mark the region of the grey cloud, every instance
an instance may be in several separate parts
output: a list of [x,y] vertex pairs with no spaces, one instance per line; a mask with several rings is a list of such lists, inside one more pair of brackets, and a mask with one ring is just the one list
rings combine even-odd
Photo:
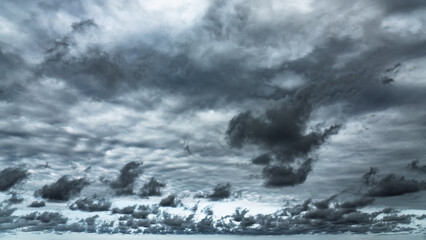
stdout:
[[241,148],[244,144],[256,144],[261,146],[271,152],[257,157],[253,161],[271,162],[271,154],[279,164],[270,164],[264,168],[263,175],[268,178],[266,185],[273,186],[293,186],[304,182],[312,167],[312,160],[308,159],[300,165],[298,169],[294,170],[288,163],[293,163],[298,157],[306,157],[311,151],[320,146],[326,139],[329,136],[336,133],[340,126],[336,125],[332,126],[321,132],[313,132],[305,134],[306,127],[311,111],[310,104],[302,98],[297,98],[297,101],[289,100],[284,102],[279,107],[270,109],[264,113],[262,117],[253,117],[252,113],[248,111],[235,116],[230,122],[226,133],[229,144],[233,147]]
[[415,160],[413,161],[408,165],[410,169],[418,172],[425,173],[426,173],[426,165],[419,165],[419,160]]
[[33,201],[28,207],[36,208],[45,207],[46,205],[44,201]]
[[78,32],[83,32],[91,28],[96,27],[97,27],[97,25],[93,19],[85,19],[87,20],[82,20],[79,22],[73,22],[71,26],[73,31]]
[[408,193],[418,192],[426,189],[426,182],[422,181],[418,181],[413,179],[408,180],[403,176],[399,176],[395,174],[388,174],[379,180],[368,190],[367,195],[373,197],[386,197],[402,195]]
[[5,200],[10,204],[18,204],[23,202],[25,200],[22,198],[20,198],[19,193],[18,193],[14,191],[13,191],[9,193],[11,195],[9,199]]
[[374,202],[374,198],[367,198],[363,197],[365,198],[360,198],[355,200],[349,201],[344,202],[339,205],[339,207],[344,208],[349,208],[353,209],[354,208],[358,208],[366,206]]
[[6,191],[13,187],[15,184],[19,184],[20,183],[29,176],[29,174],[27,170],[24,166],[18,166],[16,167],[10,167],[6,168],[1,171],[0,172],[0,191]]
[[214,187],[213,192],[212,194],[208,195],[208,196],[210,199],[215,201],[223,199],[230,197],[231,191],[231,185],[230,183],[227,183],[223,184],[218,184]]
[[392,14],[394,13],[398,14],[405,13],[409,13],[417,10],[426,8],[426,4],[424,1],[420,0],[414,0],[401,2],[401,1],[394,0],[388,1],[384,0],[380,0],[379,3],[383,5],[385,8],[388,14]]
[[153,177],[152,177],[149,182],[144,184],[140,191],[139,195],[143,197],[154,196],[161,196],[161,188],[163,188],[166,186],[165,183],[159,181]]
[[[424,106],[424,88],[409,85],[403,86],[396,76],[397,71],[412,71],[403,63],[425,56],[425,41],[419,34],[396,36],[381,25],[385,18],[392,15],[401,19],[425,8],[424,2],[415,0],[403,2],[390,0],[374,2],[361,1],[356,4],[333,1],[313,2],[309,13],[301,14],[283,11],[279,16],[261,15],[263,4],[273,4],[267,1],[260,3],[234,1],[212,1],[202,20],[177,35],[158,32],[120,37],[118,42],[105,46],[89,38],[91,33],[103,37],[98,16],[87,16],[90,6],[103,15],[102,9],[108,2],[66,2],[8,1],[0,3],[0,15],[20,31],[20,36],[2,39],[0,55],[0,91],[1,113],[5,115],[0,154],[6,163],[49,159],[91,161],[95,175],[97,167],[103,167],[106,151],[123,148],[156,148],[169,145],[148,142],[128,142],[116,138],[112,132],[90,131],[86,134],[71,134],[61,129],[71,126],[76,116],[67,111],[85,101],[106,102],[124,107],[142,110],[157,107],[162,95],[176,95],[182,102],[182,106],[164,114],[162,118],[171,119],[202,108],[210,109],[223,108],[241,111],[228,126],[228,139],[233,147],[255,145],[263,155],[247,156],[255,164],[265,165],[263,172],[268,186],[293,186],[305,182],[313,167],[312,153],[323,145],[329,135],[336,133],[337,127],[313,131],[308,127],[314,113],[323,107],[345,104],[341,124],[359,114],[400,107]],[[408,217],[388,217],[382,223],[372,215],[352,210],[368,203],[368,198],[342,203],[339,208],[312,208],[310,203],[302,204],[296,209],[288,210],[293,218],[287,219],[277,214],[254,218],[261,227],[257,230],[251,217],[243,218],[242,225],[222,224],[225,233],[264,233],[375,232],[398,231],[396,224],[405,223]],[[140,226],[149,226],[148,232],[183,232],[187,229],[211,233],[220,232],[210,217],[196,224],[182,217],[168,216],[164,227],[159,227],[150,221],[132,216],[115,229],[109,222],[103,225],[100,232],[121,232],[141,231]],[[423,182],[392,175],[380,179],[373,170],[364,177],[371,195],[396,195],[423,189]],[[123,170],[115,180],[106,181],[116,194],[132,194],[139,171]],[[305,79],[302,85],[290,90],[271,85],[271,81],[289,71]],[[67,86],[51,95],[33,87],[40,81],[53,78]],[[84,19],[73,23],[60,33],[54,28],[59,15],[71,19]],[[59,231],[89,231],[85,223],[60,224]],[[138,93],[141,89],[157,93],[145,101],[126,98],[128,93]],[[37,53],[43,52],[44,60],[34,68],[31,63],[35,59],[25,59],[20,51],[38,59]],[[153,181],[146,193],[158,194],[160,186]],[[418,127],[423,122],[407,113],[405,117]],[[409,168],[422,172],[424,166],[414,162]],[[53,184],[45,187],[61,196],[62,187],[55,190]],[[323,116],[324,126],[334,126],[327,121],[334,116]],[[203,161],[203,155],[191,148],[193,155]],[[211,138],[202,131],[198,132],[201,139]],[[16,119],[31,119],[27,126]],[[35,229],[41,229],[39,220],[35,220]],[[384,179],[393,184],[391,192]],[[88,42],[87,46],[78,41],[82,38]],[[358,7],[367,8],[372,11],[359,11]],[[311,212],[305,216],[295,216],[307,211]],[[15,50],[7,44],[22,47]],[[412,142],[421,143],[415,135]],[[120,128],[116,130],[122,133],[128,129]],[[52,162],[52,172],[58,168]],[[398,125],[399,129],[413,126]],[[244,108],[249,105],[251,113]],[[3,180],[0,172],[0,187]],[[0,229],[9,228],[1,224]],[[113,13],[110,19],[116,20]],[[172,141],[165,138],[160,141]]]
[[85,178],[73,179],[69,179],[69,176],[63,176],[54,183],[49,185],[45,185],[39,190],[35,191],[34,195],[50,200],[59,201],[67,201],[71,198],[79,194],[83,188],[90,184]]
[[252,163],[255,164],[261,165],[265,165],[269,164],[272,160],[271,155],[269,153],[265,153],[265,154],[260,155],[252,159]]
[[114,208],[110,211],[114,214],[133,214],[134,211],[136,207],[136,205],[132,205],[134,206],[129,206],[121,208],[122,209],[118,208]]
[[269,165],[264,168],[262,172],[263,176],[267,178],[266,185],[272,187],[289,186],[293,186],[305,182],[308,175],[312,169],[312,159],[308,159],[302,163],[298,168],[294,168],[288,165]]
[[111,188],[114,189],[116,194],[119,195],[128,195],[133,194],[133,187],[136,180],[143,171],[142,164],[144,163],[140,162],[132,161],[123,166],[118,176],[115,180],[110,181],[103,177],[101,179],[103,182],[108,183]]
[[121,208],[113,208],[111,211],[112,214],[118,214],[129,215],[126,217],[122,217],[125,218],[146,219],[147,219],[150,214],[155,215],[159,213],[158,209],[158,205],[150,205],[152,206],[146,205],[138,205],[140,206],[132,205],[134,206],[129,206]]
[[365,173],[363,176],[363,180],[366,185],[369,185],[374,183],[375,179],[374,177],[378,172],[379,171],[377,167],[370,167],[370,168],[369,172]]
[[160,206],[165,207],[176,207],[179,202],[178,200],[177,200],[175,195],[172,194],[162,199],[161,200],[159,204]]
[[[402,176],[392,173],[382,176],[378,175],[379,169],[376,167],[370,167],[370,171],[363,175],[363,183],[368,187],[365,195],[372,197],[386,197],[397,196],[402,195],[408,193],[412,193],[421,191],[426,190],[426,182],[413,179],[408,179],[404,176]],[[417,165],[416,160],[408,166],[412,167]]]
[[98,195],[93,195],[92,197],[88,197],[79,199],[74,202],[74,203],[70,205],[70,209],[72,210],[76,210],[92,212],[99,211],[108,211],[111,206],[111,201],[110,203],[107,199],[100,197],[96,196]]
[[[406,225],[412,222],[414,215],[404,215],[386,208],[381,211],[366,213],[358,211],[356,207],[343,209],[338,206],[319,209],[312,205],[310,200],[306,200],[303,204],[281,210],[271,214],[260,214],[253,216],[246,210],[237,209],[233,215],[225,216],[215,221],[209,216],[197,221],[193,214],[187,215],[176,215],[161,211],[154,207],[146,206],[133,206],[115,212],[122,214],[118,221],[118,227],[111,223],[99,221],[97,215],[88,218],[84,218],[74,223],[69,223],[69,219],[59,213],[45,212],[41,213],[35,212],[20,217],[11,215],[14,210],[7,207],[0,208],[0,230],[8,230],[25,227],[27,231],[84,232],[113,233],[175,233],[245,234],[249,233],[254,235],[277,234],[340,233],[373,233],[402,232],[413,231]],[[294,214],[288,216],[290,212]]]
[[332,201],[337,197],[337,195],[333,195],[326,199],[321,201],[315,202],[313,203],[316,208],[321,209],[328,209],[331,202]]

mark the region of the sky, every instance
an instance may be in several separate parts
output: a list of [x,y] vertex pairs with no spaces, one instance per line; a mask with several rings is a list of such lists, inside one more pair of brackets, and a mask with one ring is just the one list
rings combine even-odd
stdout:
[[0,231],[11,232],[31,231],[117,233],[219,233],[258,234],[343,233],[424,233],[426,206],[423,200],[426,195],[426,74],[426,3],[422,0],[395,1],[279,0],[246,1],[242,0],[111,1],[43,1],[8,0],[0,2],[0,192]]

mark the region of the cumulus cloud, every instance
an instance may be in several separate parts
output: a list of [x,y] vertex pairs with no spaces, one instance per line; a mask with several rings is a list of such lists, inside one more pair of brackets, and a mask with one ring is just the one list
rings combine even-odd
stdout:
[[28,171],[22,166],[18,166],[20,167],[10,167],[6,168],[1,171],[0,172],[0,191],[6,191],[13,187],[16,184],[20,183],[29,176],[29,175]]
[[67,201],[71,198],[79,194],[83,188],[90,184],[85,178],[69,179],[69,176],[64,176],[59,178],[56,182],[49,185],[45,185],[34,193],[35,196],[39,196],[46,199],[56,201]]

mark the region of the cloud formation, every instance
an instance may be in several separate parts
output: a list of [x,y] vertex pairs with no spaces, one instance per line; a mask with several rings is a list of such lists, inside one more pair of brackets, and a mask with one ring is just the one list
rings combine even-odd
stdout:
[[418,181],[413,179],[407,179],[403,176],[399,176],[395,174],[388,174],[376,182],[368,191],[367,195],[373,197],[385,197],[402,195],[408,193],[418,192],[426,189],[426,182],[422,181]]
[[214,187],[213,192],[212,194],[208,195],[208,196],[210,199],[215,201],[224,199],[230,197],[231,193],[231,185],[230,183],[227,183],[223,184],[218,184]]
[[88,197],[79,199],[77,200],[72,204],[68,207],[72,210],[77,210],[90,212],[101,211],[108,211],[111,206],[111,202],[110,202],[104,198],[93,195],[92,197]]
[[67,201],[71,198],[80,194],[81,190],[85,187],[90,184],[85,178],[80,178],[71,180],[69,176],[63,176],[55,182],[49,185],[45,185],[39,190],[35,191],[34,195],[42,197],[42,198],[54,201]]
[[149,180],[149,182],[144,184],[140,191],[139,195],[143,197],[154,196],[161,196],[161,188],[163,188],[167,185],[164,183],[159,181],[153,177]]
[[131,161],[122,167],[118,176],[115,180],[110,181],[104,178],[101,178],[102,181],[108,183],[111,188],[114,189],[116,194],[119,195],[128,195],[133,194],[133,187],[136,180],[143,171],[142,164],[141,162]]
[[6,168],[1,171],[0,172],[0,191],[6,191],[13,187],[15,184],[19,184],[20,183],[29,176],[29,174],[27,170],[22,166],[17,166],[19,167],[10,167]]
[[[0,2],[0,80],[0,164],[4,168],[0,173],[0,191],[24,190],[3,204],[18,203],[30,191],[47,200],[66,201],[80,194],[84,187],[90,193],[109,194],[107,187],[115,196],[82,197],[70,203],[73,209],[84,211],[105,210],[117,198],[133,198],[125,195],[160,196],[165,185],[154,177],[135,191],[143,164],[133,160],[143,158],[145,172],[167,181],[167,190],[184,195],[207,190],[211,183],[230,182],[216,186],[205,198],[220,201],[230,196],[230,187],[241,190],[249,200],[279,203],[283,197],[306,199],[312,196],[330,196],[347,188],[358,199],[359,192],[353,193],[366,166],[379,166],[382,173],[399,173],[379,175],[374,167],[364,177],[363,198],[337,204],[338,197],[304,202],[275,214],[256,216],[242,210],[232,216],[216,219],[210,215],[201,217],[151,211],[152,206],[123,208],[112,210],[119,220],[104,222],[103,215],[80,218],[81,222],[63,221],[67,217],[50,212],[30,214],[27,218],[14,215],[11,206],[0,209],[0,229],[15,229],[115,233],[119,232],[178,233],[186,232],[276,234],[338,232],[370,233],[402,230],[414,218],[394,212],[366,213],[356,209],[372,203],[374,197],[388,197],[385,202],[405,208],[416,207],[419,201],[410,197],[424,195],[425,182],[420,173],[409,177],[404,171],[424,173],[426,167],[416,160],[402,170],[401,159],[420,159],[425,155],[424,124],[426,117],[420,110],[425,105],[426,17],[424,0],[402,1],[390,0],[346,2],[334,0],[314,1],[185,1],[164,2],[136,1],[128,2],[104,1],[48,2],[40,0]],[[186,201],[179,195],[167,195],[162,205],[179,207],[177,200]],[[30,207],[42,207],[46,203],[36,200]],[[116,178],[104,177],[121,168]],[[285,192],[264,187],[287,187]],[[88,183],[100,177],[105,184]],[[32,178],[24,185],[20,185],[30,174]],[[57,177],[81,175],[85,178]],[[386,204],[376,199],[376,205]]]

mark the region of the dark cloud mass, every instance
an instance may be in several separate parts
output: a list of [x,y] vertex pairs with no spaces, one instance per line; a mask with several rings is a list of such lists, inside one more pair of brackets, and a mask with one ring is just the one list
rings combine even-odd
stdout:
[[426,173],[426,165],[419,165],[419,160],[415,160],[413,161],[409,164],[409,168],[412,170],[417,171],[422,173]]
[[208,195],[209,198],[216,201],[230,197],[231,193],[231,185],[230,183],[227,183],[223,184],[218,184],[214,187],[213,192],[212,194]]
[[34,193],[35,196],[39,196],[46,199],[56,201],[67,201],[71,198],[79,194],[83,188],[90,184],[85,178],[73,179],[71,180],[68,175],[63,177],[59,178],[56,182],[49,185],[45,185]]
[[152,177],[148,183],[145,183],[141,189],[140,193],[139,195],[143,197],[154,196],[161,196],[161,189],[165,187],[167,185],[164,183],[159,181],[153,177]]
[[290,166],[276,165],[269,165],[264,168],[262,173],[267,179],[266,186],[276,187],[281,186],[293,186],[305,182],[308,175],[312,169],[312,158],[305,161],[296,169]]
[[426,190],[426,182],[422,181],[418,181],[413,179],[407,179],[403,176],[399,176],[395,174],[388,174],[375,183],[370,189],[367,194],[368,196],[377,197],[383,197],[403,195],[403,194],[417,192],[424,190]]
[[267,0],[257,1],[233,0],[120,1],[88,1],[0,0],[0,167],[0,233],[24,231],[57,232],[188,234],[249,234],[397,233],[424,233],[426,165],[420,161],[426,154],[425,128],[426,82],[426,0],[338,1]]
[[128,195],[133,194],[133,187],[136,180],[143,171],[142,164],[143,163],[139,162],[131,161],[122,167],[118,176],[115,180],[110,181],[104,178],[100,179],[103,181],[109,184],[110,187],[115,190],[116,194],[119,195]]
[[[301,100],[301,102],[289,101],[284,102],[279,107],[268,110],[260,117],[256,117],[249,111],[240,114],[234,117],[230,122],[226,133],[230,146],[240,148],[246,144],[258,144],[271,152],[269,153],[260,155],[251,161],[255,164],[268,164],[263,171],[263,175],[268,179],[265,185],[272,186],[293,186],[304,182],[312,169],[312,159],[305,160],[296,170],[287,164],[292,163],[299,157],[305,157],[315,148],[319,147],[326,139],[330,135],[336,133],[340,126],[336,125],[330,127],[321,132],[313,132],[305,134],[307,123],[311,110],[309,103]],[[271,162],[271,155],[275,156],[276,164],[269,164]]]
[[23,167],[9,167],[0,171],[0,191],[6,191],[8,190],[16,184],[20,183],[21,182],[29,176],[29,174],[27,170]]

